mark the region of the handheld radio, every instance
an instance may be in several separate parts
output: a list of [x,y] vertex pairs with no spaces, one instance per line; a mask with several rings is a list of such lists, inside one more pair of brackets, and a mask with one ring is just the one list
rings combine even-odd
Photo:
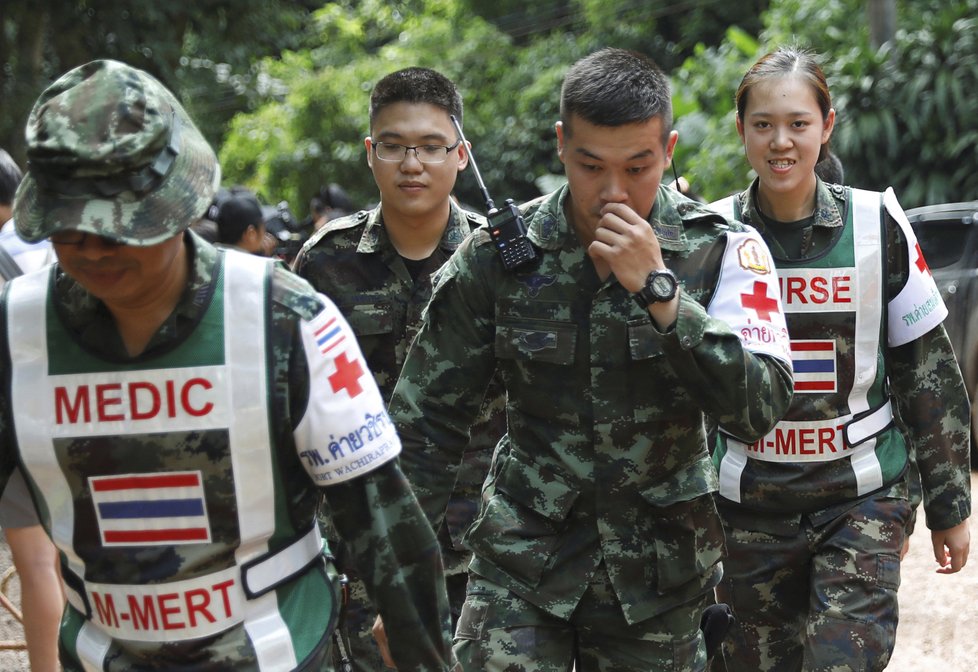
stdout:
[[[536,251],[526,236],[526,228],[521,214],[513,199],[507,199],[503,208],[496,208],[478,169],[472,151],[468,150],[470,162],[482,195],[486,203],[490,237],[498,252],[504,266],[508,270],[516,268],[537,258]],[[459,123],[455,115],[449,115],[461,141],[468,146]]]

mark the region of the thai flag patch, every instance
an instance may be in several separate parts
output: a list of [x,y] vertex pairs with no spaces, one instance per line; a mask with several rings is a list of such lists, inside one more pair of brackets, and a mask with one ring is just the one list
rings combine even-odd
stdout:
[[314,335],[317,344],[324,355],[330,355],[332,350],[338,346],[346,339],[341,326],[336,317],[333,317],[315,330]]
[[798,393],[816,393],[837,392],[837,385],[836,344],[834,340],[792,340],[790,345],[794,378],[794,390]]
[[158,474],[133,474],[90,477],[89,484],[99,526],[103,546],[138,546],[206,543],[212,541],[205,501],[201,471],[189,471]]

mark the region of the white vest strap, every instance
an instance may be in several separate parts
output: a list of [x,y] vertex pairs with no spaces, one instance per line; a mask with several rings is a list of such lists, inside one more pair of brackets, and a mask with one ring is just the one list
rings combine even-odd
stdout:
[[[787,463],[812,462],[824,462],[851,457],[862,452],[862,445],[870,440],[875,448],[875,437],[888,428],[893,422],[892,402],[888,401],[880,407],[857,418],[849,415],[829,420],[779,423],[776,429],[757,442],[748,444],[724,434],[729,453],[737,455],[737,464],[749,458],[762,461]],[[739,487],[739,473],[736,480],[731,482]]]
[[[857,287],[857,298],[855,358],[857,375],[848,399],[849,410],[856,417],[871,410],[868,393],[878,374],[877,365],[881,344],[880,333],[883,316],[884,285],[882,257],[884,250],[882,235],[882,198],[879,193],[851,188]],[[868,438],[862,445],[858,455],[851,462],[860,496],[883,487],[882,469],[875,452],[876,438]]]

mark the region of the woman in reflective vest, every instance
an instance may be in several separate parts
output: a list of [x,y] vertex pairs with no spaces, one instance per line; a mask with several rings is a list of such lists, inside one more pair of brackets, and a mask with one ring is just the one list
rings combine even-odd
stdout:
[[895,643],[900,562],[921,486],[936,559],[943,574],[959,571],[968,558],[970,501],[968,398],[942,322],[947,312],[894,191],[872,192],[824,183],[815,173],[815,164],[826,156],[835,118],[824,74],[811,53],[783,47],[761,58],[746,74],[736,94],[737,129],[757,178],[745,191],[713,204],[722,214],[758,228],[775,258],[791,342],[795,390],[791,408],[775,430],[758,442],[744,442],[720,429],[714,460],[720,475],[719,505],[729,548],[718,599],[731,605],[738,621],[723,649],[728,670],[883,670]]

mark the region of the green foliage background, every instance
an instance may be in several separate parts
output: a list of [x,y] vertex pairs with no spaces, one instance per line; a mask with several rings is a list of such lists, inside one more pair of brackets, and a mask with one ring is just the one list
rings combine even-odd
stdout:
[[978,85],[978,0],[949,3],[933,0],[899,2],[896,39],[875,51],[870,45],[864,4],[850,0],[779,0],[763,14],[764,27],[757,39],[733,29],[719,46],[702,47],[673,74],[680,139],[679,163],[699,192],[712,201],[744,186],[751,177],[735,135],[733,97],[742,74],[760,55],[784,43],[813,49],[820,55],[838,115],[831,145],[844,164],[847,183],[876,190],[893,185],[904,207],[978,199],[978,119],[972,110]]
[[[528,200],[561,180],[554,135],[560,82],[568,64],[599,47],[613,45],[639,50],[653,57],[672,76],[679,142],[675,163],[701,196],[711,200],[746,186],[751,176],[733,125],[733,95],[743,73],[757,57],[779,44],[790,43],[812,48],[822,55],[838,114],[833,146],[845,164],[847,182],[869,188],[895,187],[904,206],[978,198],[978,118],[971,109],[978,83],[978,0],[897,0],[897,37],[878,51],[869,45],[866,0],[748,0],[740,4],[713,0],[432,0],[175,0],[164,5],[148,0],[119,3],[108,0],[3,0],[0,4],[0,143],[23,162],[22,131],[30,105],[45,85],[66,69],[98,57],[120,58],[150,71],[176,91],[220,154],[227,183],[247,184],[268,203],[286,199],[301,218],[318,186],[337,181],[363,207],[376,200],[376,189],[364,159],[369,90],[381,76],[407,65],[430,65],[457,81],[465,99],[465,132],[494,199]],[[473,175],[463,174],[457,191],[464,203],[483,208]]]
[[[368,134],[367,113],[370,89],[381,76],[410,64],[435,68],[455,81],[465,100],[464,126],[479,168],[497,203],[510,196],[518,201],[534,198],[560,180],[562,169],[556,157],[553,124],[557,121],[560,83],[568,64],[602,46],[615,45],[647,52],[665,67],[676,67],[696,45],[682,41],[695,34],[714,42],[731,21],[740,21],[756,30],[761,26],[756,11],[739,18],[712,0],[684,3],[653,1],[556,0],[536,4],[467,2],[458,0],[331,2],[315,13],[305,48],[262,61],[260,69],[276,79],[287,93],[235,118],[220,152],[228,180],[246,184],[269,198],[286,198],[299,212],[318,185],[338,181],[362,207],[376,200],[376,189],[365,163],[363,139]],[[464,173],[456,189],[461,200],[476,209],[484,208],[475,177]],[[750,2],[744,7],[759,10],[767,2]]]

